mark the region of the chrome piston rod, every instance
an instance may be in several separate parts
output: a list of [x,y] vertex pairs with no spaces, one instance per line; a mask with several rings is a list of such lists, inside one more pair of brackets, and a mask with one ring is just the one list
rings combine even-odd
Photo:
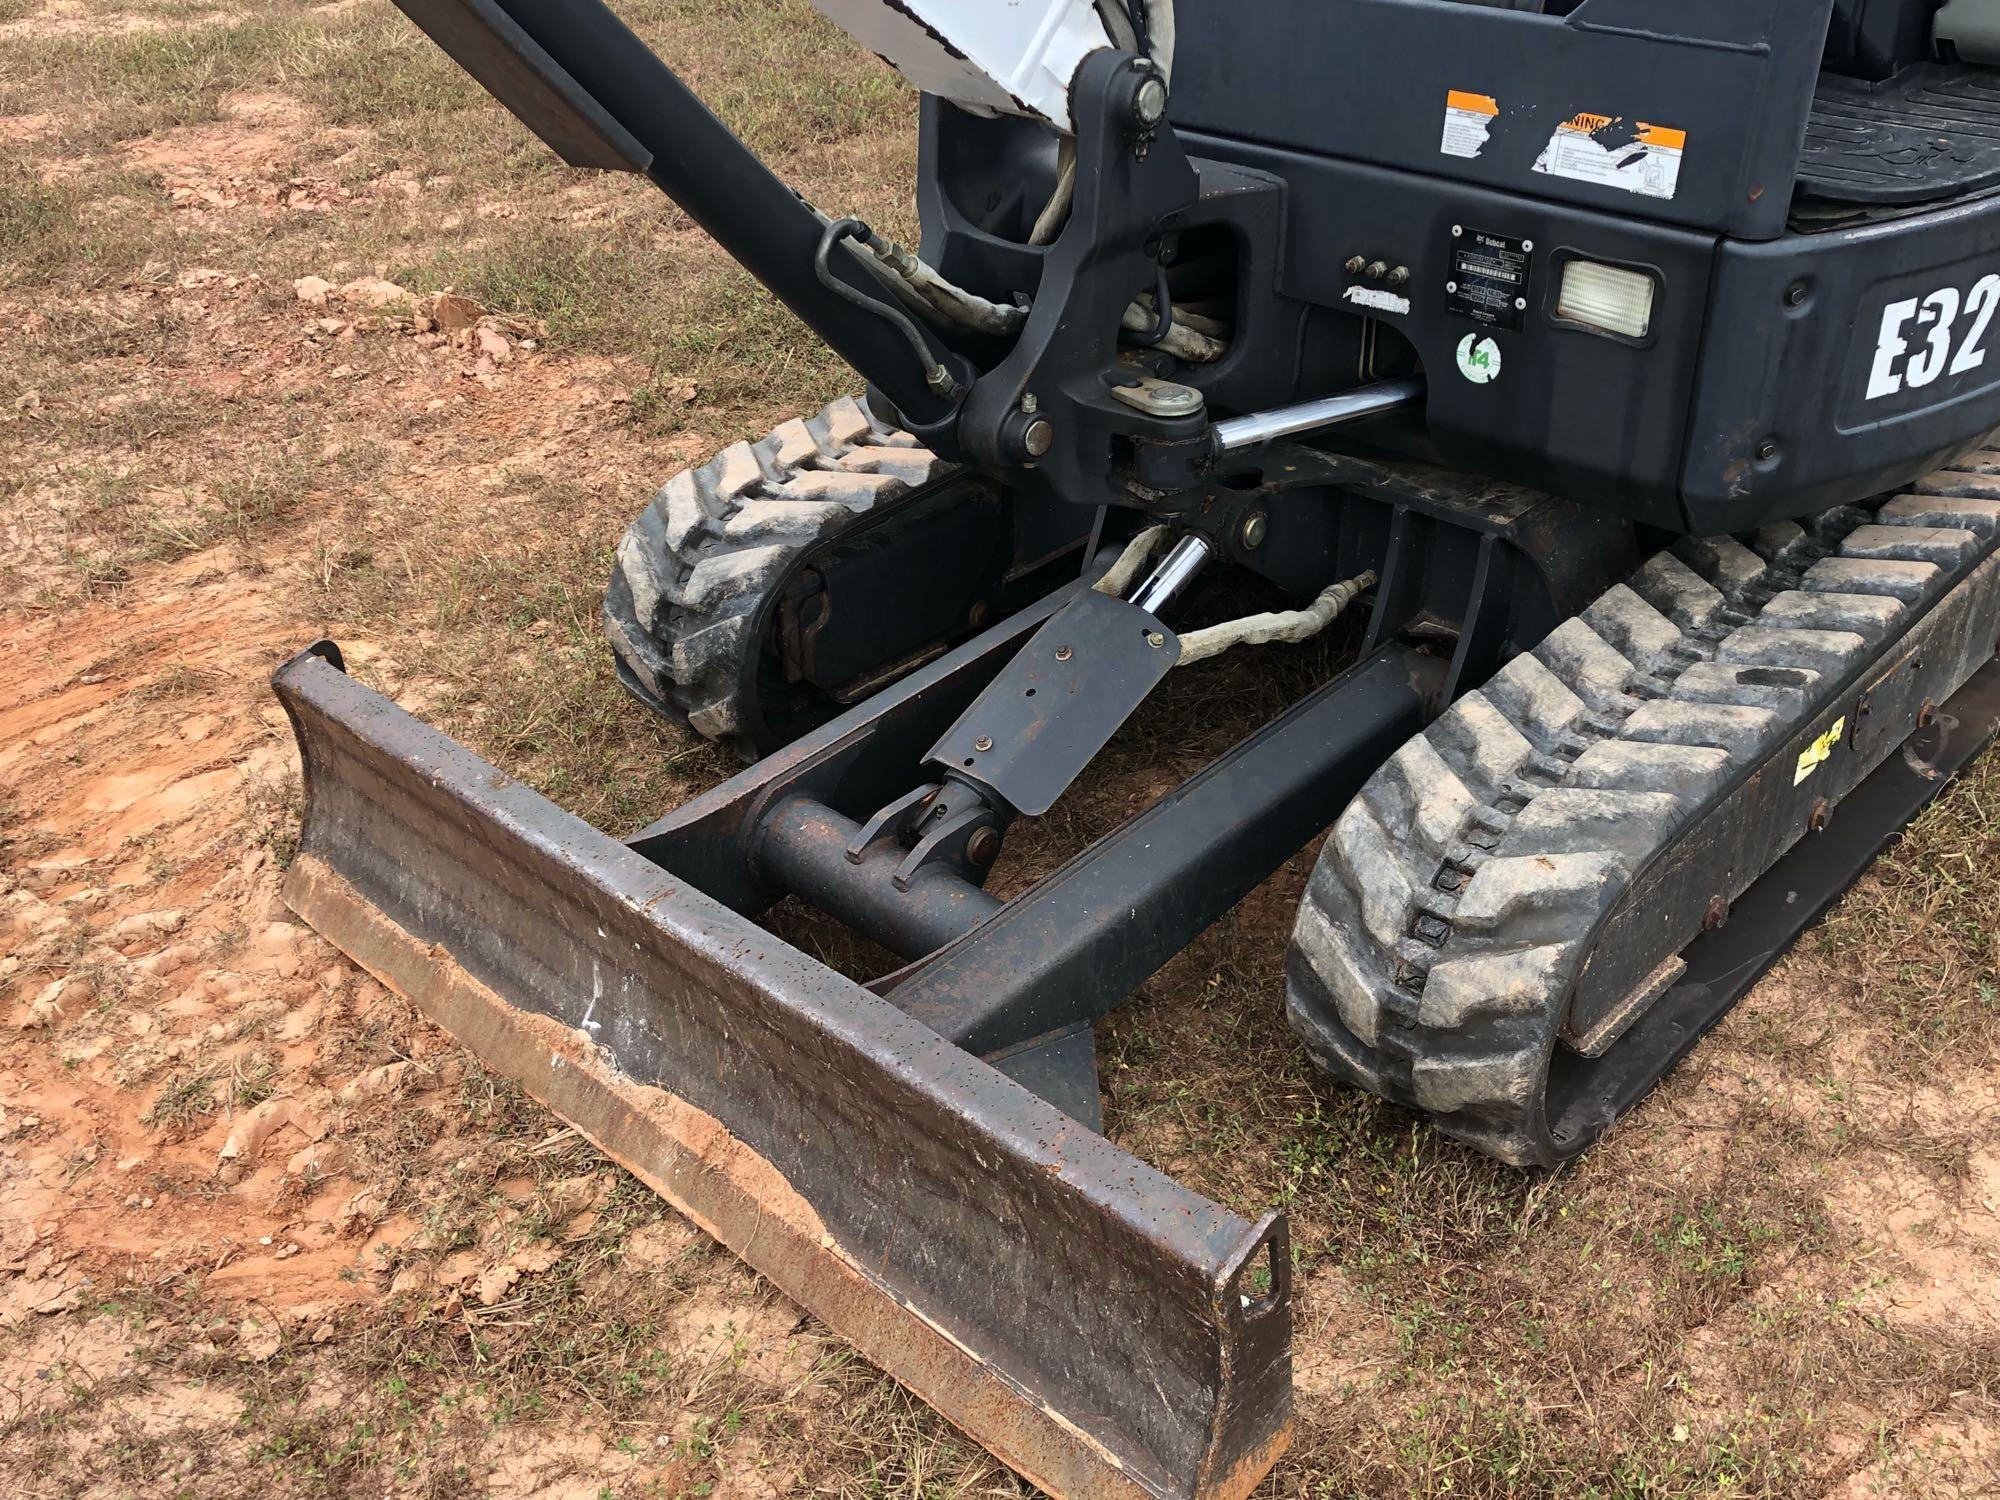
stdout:
[[1178,595],[1185,590],[1212,555],[1212,548],[1199,535],[1186,535],[1179,540],[1131,596],[1130,603],[1158,617]]
[[1423,377],[1415,376],[1389,380],[1318,400],[1228,419],[1214,424],[1218,452],[1229,452],[1253,447],[1275,439],[1381,414],[1420,402],[1427,386]]

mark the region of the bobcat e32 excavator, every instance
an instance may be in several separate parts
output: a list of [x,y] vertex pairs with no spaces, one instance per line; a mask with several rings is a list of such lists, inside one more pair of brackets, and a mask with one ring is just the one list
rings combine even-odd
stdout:
[[[671,478],[622,540],[603,610],[622,680],[638,700],[753,760],[739,776],[622,841],[582,824],[348,678],[323,642],[276,673],[302,749],[309,803],[289,896],[313,924],[633,1168],[861,1350],[1037,1484],[1064,1495],[1240,1496],[1271,1466],[1290,1428],[1290,1255],[1282,1213],[1253,1224],[1183,1188],[1103,1138],[1091,1023],[1329,826],[1283,963],[1289,1019],[1321,1067],[1509,1163],[1547,1169],[1583,1150],[1638,1101],[1994,731],[2000,708],[2000,452],[1981,447],[2000,407],[2000,2],[1953,0],[816,0],[921,92],[920,252],[799,199],[597,0],[397,0],[408,15],[572,165],[647,175],[858,371],[867,389]],[[985,888],[1014,826],[1045,814],[1169,671],[1322,631],[1347,611],[1354,662],[1169,795],[1005,902]],[[751,920],[784,896],[828,912],[901,961],[863,985],[785,944]],[[1274,608],[1191,628],[1186,601],[1214,580],[1254,581]]]

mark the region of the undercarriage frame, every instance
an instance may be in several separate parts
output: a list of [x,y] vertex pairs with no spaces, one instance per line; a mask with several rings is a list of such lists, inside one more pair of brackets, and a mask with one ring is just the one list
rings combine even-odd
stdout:
[[[1356,662],[1150,807],[1005,903],[962,854],[897,873],[911,855],[872,815],[925,789],[933,744],[1094,595],[1085,580],[1056,591],[622,842],[585,825],[344,674],[330,642],[300,653],[274,679],[301,746],[308,806],[287,897],[315,927],[640,1175],[857,1347],[1020,1472],[1057,1494],[1243,1495],[1273,1463],[1290,1433],[1290,1248],[1282,1212],[1252,1222],[1184,1188],[1104,1139],[1091,1025],[1324,828],[1368,777],[1451,701],[1602,588],[1604,559],[1623,550],[1574,507],[1495,494],[1446,474],[1341,461],[1301,482],[1302,457],[1287,504],[1343,518],[1331,553],[1381,575]],[[1829,829],[1782,860],[1684,953],[1686,972],[1649,1012],[1646,1063],[1604,1087],[1636,1097],[1718,1020],[1883,845],[2000,727],[2000,667],[1989,663],[1846,799]],[[785,895],[828,911],[907,959],[866,985],[829,969],[752,920]],[[1076,635],[1070,660],[1089,671],[1089,636]]]

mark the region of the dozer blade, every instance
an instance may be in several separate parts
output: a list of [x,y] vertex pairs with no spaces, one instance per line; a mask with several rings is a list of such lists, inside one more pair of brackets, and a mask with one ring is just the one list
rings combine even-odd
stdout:
[[347,676],[325,642],[288,661],[273,678],[300,745],[307,794],[302,839],[285,891],[300,916],[467,1045],[490,1068],[513,1079],[1008,1465],[1058,1496],[1236,1497],[1251,1490],[1290,1435],[1289,1245],[1282,1215],[1253,1224],[1178,1185],[912,1019],[539,796]]

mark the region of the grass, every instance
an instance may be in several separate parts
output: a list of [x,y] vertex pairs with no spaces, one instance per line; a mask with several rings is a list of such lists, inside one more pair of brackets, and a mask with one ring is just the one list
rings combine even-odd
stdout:
[[[0,442],[21,455],[0,477],[0,506],[25,542],[3,576],[43,607],[141,596],[160,569],[214,567],[285,599],[309,626],[374,649],[354,670],[597,825],[625,830],[732,771],[724,756],[637,711],[618,688],[598,631],[598,599],[619,534],[653,487],[681,465],[850,386],[842,368],[646,184],[563,169],[386,6],[323,13],[261,4],[142,32],[25,34],[0,57],[0,115],[59,108],[59,125],[0,161],[0,303],[20,333],[0,374]],[[1962,1085],[2000,1043],[2000,762],[1988,756],[1809,938],[1793,964],[1604,1146],[1559,1176],[1528,1179],[1465,1153],[1399,1110],[1324,1083],[1284,1026],[1278,953],[1313,854],[1308,849],[1171,963],[1099,1032],[1109,1131],[1120,1143],[1241,1213],[1288,1212],[1298,1290],[1301,1435],[1265,1495],[1817,1496],[1946,1409],[1992,1420],[1996,1361],[1972,1329],[1902,1327],[1872,1294],[1900,1274],[1840,1195],[1888,1167],[1963,1182],[1982,1134],[1897,1123],[1912,1085]],[[434,1049],[406,1005],[340,1003],[317,1045],[327,1081],[418,1058],[425,1086],[366,1115],[349,1169],[419,1232],[376,1256],[382,1286],[409,1270],[412,1284],[246,1365],[231,1342],[241,1313],[191,1286],[156,1289],[156,1316],[182,1343],[148,1379],[212,1382],[241,1403],[208,1444],[110,1428],[78,1472],[136,1491],[196,1453],[192,1493],[250,1486],[306,1495],[465,1492],[517,1435],[548,1442],[585,1430],[670,1455],[668,1493],[702,1494],[760,1453],[799,1490],[869,1498],[1019,1492],[1019,1486],[927,1409],[810,1324],[811,1379],[774,1391],[732,1358],[695,1359],[673,1333],[697,1297],[768,1311],[770,1291],[704,1241],[643,1270],[630,1249],[665,1211],[513,1088]],[[798,1],[652,0],[625,10],[711,104],[813,199],[909,233],[912,96]],[[999,880],[1009,891],[1046,872],[1333,672],[1353,642],[1345,638],[1175,674],[1050,817],[1014,832]],[[419,292],[453,288],[536,329],[542,349],[483,384],[451,350],[424,350],[388,316],[299,306],[292,279],[384,274]],[[152,1076],[147,1123],[182,1137],[289,1084],[278,1048],[180,1062]],[[433,1282],[454,1253],[512,1250],[542,1237],[566,1248],[492,1307]],[[167,187],[253,127],[244,100],[276,99],[267,151],[228,168],[235,206],[175,208]],[[248,796],[248,835],[286,862],[297,847],[298,781],[278,770]],[[826,923],[781,910],[782,937],[857,973],[881,959]],[[190,716],[232,688],[170,664],[143,692]],[[603,1174],[615,1182],[584,1229],[563,1184]],[[258,193],[299,179],[334,206],[297,213]],[[59,1424],[5,1432],[69,1455]],[[247,279],[234,289],[181,287],[204,267]],[[333,314],[356,323],[350,340],[315,326]]]
[[1990,1055],[2000,1043],[2000,931],[1989,915],[2000,906],[2000,762],[1989,754],[1977,760],[1951,789],[1917,816],[1901,842],[1884,856],[1808,940],[1807,948],[1826,980],[1860,1008],[1880,1017],[1899,1039],[1894,1060],[1912,1078],[1928,1076],[1955,1058]]
[[99,205],[85,189],[73,183],[44,183],[23,162],[0,159],[0,291],[46,288],[60,282],[69,286],[98,287],[136,267],[135,246],[124,204]]
[[146,1123],[157,1129],[183,1132],[217,1112],[223,1103],[216,1094],[219,1078],[205,1069],[175,1073],[156,1096],[145,1114]]

